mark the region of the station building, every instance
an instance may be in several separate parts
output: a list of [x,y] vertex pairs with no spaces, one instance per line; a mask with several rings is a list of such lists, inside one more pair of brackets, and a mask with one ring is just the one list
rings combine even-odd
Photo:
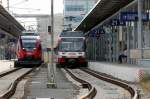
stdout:
[[21,33],[24,29],[15,19],[15,18],[10,15],[2,6],[1,4],[0,6],[0,60],[10,59],[14,59],[15,58],[16,44],[18,38]]
[[64,13],[63,11],[64,15],[64,29],[67,30],[72,30],[76,28],[79,24],[83,18],[92,8],[97,1],[98,0],[64,0]]
[[150,1],[148,0],[99,0],[97,4],[94,7],[86,16],[82,21],[77,27],[75,30],[80,30],[85,32],[85,36],[87,37],[87,56],[88,60],[93,61],[102,61],[109,62],[118,63],[118,59],[120,54],[126,51],[127,59],[126,63],[133,64],[137,64],[147,66],[149,66],[150,60]]

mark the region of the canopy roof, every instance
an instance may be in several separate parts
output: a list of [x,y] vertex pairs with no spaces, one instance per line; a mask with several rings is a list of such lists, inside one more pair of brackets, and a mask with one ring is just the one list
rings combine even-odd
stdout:
[[1,29],[6,32],[16,37],[18,37],[21,33],[24,29],[25,30],[23,26],[12,16],[0,5],[0,29]]
[[128,4],[133,1],[135,0],[99,0],[92,10],[91,10],[81,22],[77,28],[76,27],[75,32],[76,30],[78,31],[82,31],[86,32],[88,31],[103,21],[115,13]]

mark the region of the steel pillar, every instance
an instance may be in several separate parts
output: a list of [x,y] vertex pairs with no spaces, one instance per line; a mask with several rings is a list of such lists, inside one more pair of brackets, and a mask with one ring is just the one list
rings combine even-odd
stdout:
[[137,38],[138,42],[138,49],[142,50],[141,51],[141,57],[143,60],[143,49],[142,51],[143,45],[143,41],[142,28],[142,0],[138,0],[138,40]]
[[127,63],[130,63],[130,36],[131,30],[130,32],[131,24],[132,23],[128,22],[127,27]]
[[52,64],[48,63],[48,82],[47,87],[50,88],[56,88],[57,87],[56,84],[55,74],[56,72],[56,66],[54,66],[54,47],[53,49],[54,41],[54,30],[53,32],[54,28],[54,19],[53,6],[53,0],[51,0],[51,63]]

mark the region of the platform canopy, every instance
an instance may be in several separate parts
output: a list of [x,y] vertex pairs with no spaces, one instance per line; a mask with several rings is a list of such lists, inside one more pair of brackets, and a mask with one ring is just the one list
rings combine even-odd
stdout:
[[81,31],[86,32],[88,31],[103,21],[118,11],[122,8],[127,5],[133,1],[135,0],[99,0],[92,10],[86,15],[79,25],[75,30],[76,31]]
[[9,34],[14,35],[12,36],[18,37],[21,33],[24,29],[25,30],[23,26],[12,16],[0,5],[0,29],[4,31]]

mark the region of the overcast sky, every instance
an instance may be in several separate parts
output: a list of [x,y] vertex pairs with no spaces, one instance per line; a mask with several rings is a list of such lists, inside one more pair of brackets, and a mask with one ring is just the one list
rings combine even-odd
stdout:
[[[14,13],[19,14],[51,14],[51,0],[9,0],[10,2],[9,7],[10,5],[10,11],[12,15]],[[37,23],[35,19],[33,18],[25,18],[23,19],[21,18],[16,19],[24,26],[26,27],[30,26],[35,27]],[[53,0],[54,2],[54,13],[63,13],[63,0]],[[7,6],[7,2],[6,1],[8,0],[2,0],[4,8],[5,7]]]
[[[14,13],[31,13],[50,14],[51,2],[50,4],[51,0],[10,0],[10,10]],[[54,13],[63,13],[63,0],[54,0]],[[4,3],[5,0],[3,0]]]

